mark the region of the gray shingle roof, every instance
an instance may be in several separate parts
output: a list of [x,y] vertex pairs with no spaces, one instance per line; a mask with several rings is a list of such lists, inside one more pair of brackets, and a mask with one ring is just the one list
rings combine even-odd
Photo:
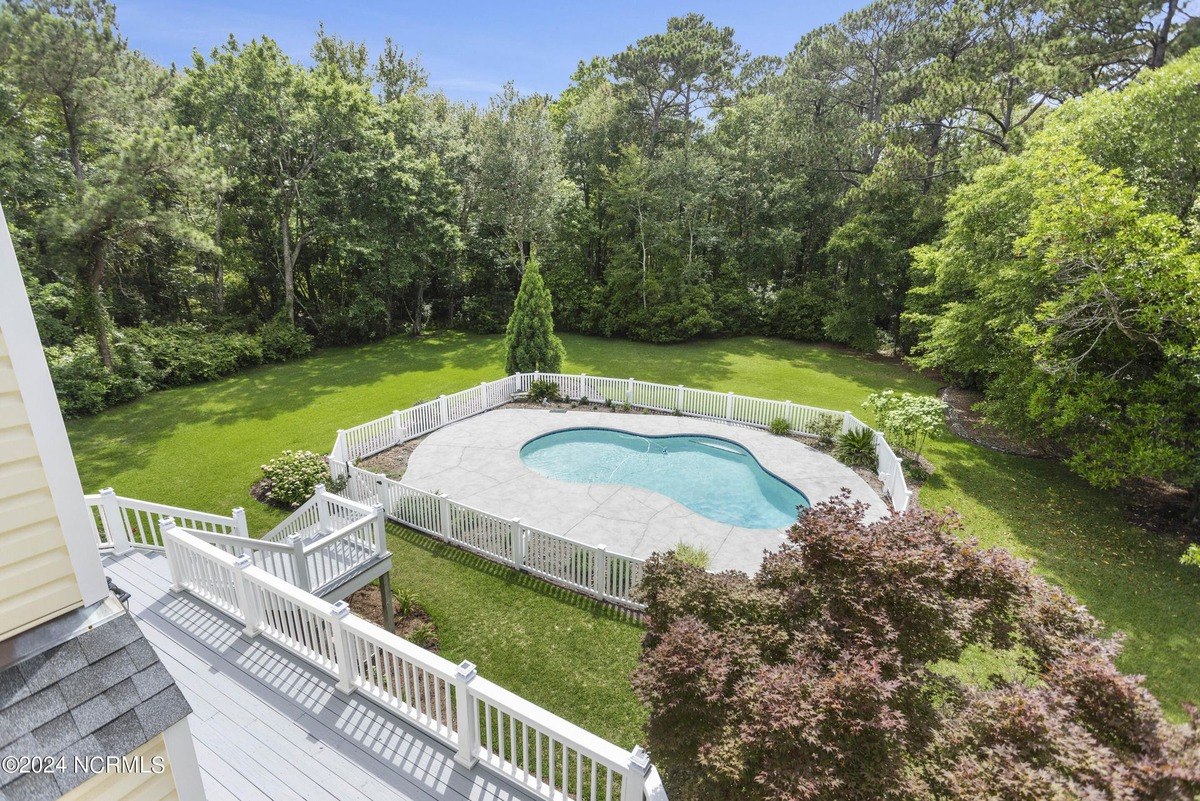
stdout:
[[66,757],[66,770],[49,774],[10,774],[0,769],[0,800],[39,801],[56,798],[90,778],[91,773],[75,771],[75,757],[121,756],[131,752],[191,713],[190,707],[131,616],[122,613],[65,642],[0,671],[0,756]]

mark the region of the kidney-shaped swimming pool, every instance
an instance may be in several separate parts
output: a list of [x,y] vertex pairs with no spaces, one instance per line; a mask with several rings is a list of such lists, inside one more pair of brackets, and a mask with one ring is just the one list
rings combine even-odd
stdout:
[[657,492],[712,520],[745,528],[763,529],[786,527],[796,520],[799,510],[810,506],[802,492],[763,468],[747,449],[727,439],[696,435],[644,436],[607,428],[573,428],[548,433],[526,442],[519,455],[528,467],[547,477],[576,483],[625,484]]

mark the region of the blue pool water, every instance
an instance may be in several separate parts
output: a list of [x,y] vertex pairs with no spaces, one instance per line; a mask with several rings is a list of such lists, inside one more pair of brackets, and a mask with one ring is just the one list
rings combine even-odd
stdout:
[[578,483],[602,483],[631,485],[660,493],[713,520],[746,528],[784,528],[797,520],[798,508],[808,508],[809,502],[801,492],[762,468],[749,451],[728,439],[694,435],[642,436],[607,428],[580,428],[558,431],[530,440],[521,448],[520,457],[527,466],[547,477]]

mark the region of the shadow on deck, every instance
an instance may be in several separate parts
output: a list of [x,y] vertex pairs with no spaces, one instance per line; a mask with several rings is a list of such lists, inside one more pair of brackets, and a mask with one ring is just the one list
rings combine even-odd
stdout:
[[104,567],[115,583],[130,593],[129,608],[194,709],[190,720],[208,798],[253,801],[300,799],[307,801],[427,801],[525,801],[533,798],[478,768],[470,771],[455,763],[450,748],[409,728],[387,712],[359,696],[338,694],[332,681],[312,667],[287,655],[262,638],[247,639],[238,623],[188,595],[171,593],[166,558],[163,553],[134,550],[104,557]]

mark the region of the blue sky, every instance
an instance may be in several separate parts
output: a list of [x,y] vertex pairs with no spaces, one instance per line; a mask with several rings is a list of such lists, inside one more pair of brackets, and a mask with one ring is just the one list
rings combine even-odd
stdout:
[[619,0],[611,2],[445,2],[388,2],[381,0],[326,2],[308,0],[117,0],[119,22],[131,45],[163,64],[189,64],[193,47],[206,53],[233,33],[241,40],[268,33],[292,56],[306,60],[318,22],[345,38],[365,41],[375,53],[390,34],[409,54],[419,54],[433,85],[454,98],[482,102],[512,78],[522,92],[560,92],[580,59],[616,52],[643,35],[664,29],[668,17],[695,10],[721,25],[733,26],[740,44],[755,54],[786,55],[803,33],[867,2],[859,0],[737,2],[733,1]]

